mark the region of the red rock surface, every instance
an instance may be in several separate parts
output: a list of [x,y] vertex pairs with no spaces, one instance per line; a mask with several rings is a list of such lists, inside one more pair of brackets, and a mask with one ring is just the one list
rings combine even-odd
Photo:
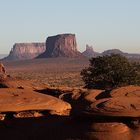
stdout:
[[106,116],[111,116],[128,117],[140,117],[140,111],[139,113],[140,107],[140,98],[134,97],[117,97],[115,98],[106,98],[95,101],[92,105],[91,103],[90,109],[88,111],[89,114]]
[[112,90],[110,94],[111,96],[112,97],[125,97],[123,96],[130,97],[140,97],[140,86],[139,86],[129,85],[131,86],[127,86],[115,89],[113,91]]
[[66,103],[59,99],[52,96],[40,94],[36,92],[29,89],[23,89],[5,88],[6,89],[0,88],[0,112],[17,112],[21,111],[40,110],[47,110],[52,114],[58,114],[63,115],[67,112],[65,111],[70,111],[71,107],[70,104]]

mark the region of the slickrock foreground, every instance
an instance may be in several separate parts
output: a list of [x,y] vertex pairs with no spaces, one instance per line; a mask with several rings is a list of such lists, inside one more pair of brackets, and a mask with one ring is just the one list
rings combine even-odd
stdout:
[[111,116],[128,117],[140,117],[140,98],[134,97],[117,97],[115,98],[107,98],[98,100],[92,104],[91,105],[89,108],[89,111],[87,108],[87,112],[91,114],[94,113],[92,114],[106,116]]
[[[17,140],[20,138],[23,139],[28,139],[30,138],[35,140],[39,139],[58,140],[56,139],[67,140],[71,139],[86,140],[112,140],[112,138],[115,140],[138,140],[140,133],[140,125],[139,121],[140,115],[140,86],[130,86],[118,88],[111,91],[99,90],[94,89],[74,88],[64,87],[52,88],[42,85],[43,84],[38,85],[29,81],[26,81],[8,76],[1,76],[0,85],[0,118],[1,122],[0,129],[1,132],[0,136],[7,139],[11,138]],[[4,135],[8,133],[11,135]]]
[[140,97],[140,86],[135,86],[131,85],[129,86],[123,87],[112,90],[110,94],[112,98],[113,97],[122,97],[120,96],[125,97],[123,96],[130,97]]
[[[95,115],[106,116],[110,116],[127,117],[140,117],[140,87],[138,86],[126,86],[128,87],[124,87],[116,89],[110,92],[106,98],[102,98],[96,101],[90,105],[85,112],[89,113],[87,114],[91,114],[93,113]],[[111,96],[110,97],[110,98],[107,97]]]
[[138,130],[140,129],[140,122],[139,124],[140,118],[140,87],[138,86],[125,86],[127,87],[123,87],[115,89],[111,91],[92,90],[80,89],[76,94],[76,90],[70,91],[64,94],[64,93],[60,96],[61,98],[62,99],[68,102],[72,105],[73,114],[76,118],[76,120],[81,120],[79,119],[83,118],[83,122],[82,120],[81,123],[86,128],[84,133],[86,137],[86,139],[91,140],[112,140],[112,138],[115,140],[128,140],[137,139],[140,135]]
[[49,112],[53,112],[51,113],[63,115],[65,112],[70,110],[71,108],[71,106],[67,103],[60,100],[52,96],[40,94],[37,93],[28,89],[29,90],[21,89],[15,89],[9,88],[11,89],[0,89],[0,112],[15,112],[24,111],[37,110],[44,111],[42,110],[47,110]]
[[16,80],[16,78],[8,77],[5,78],[1,79],[0,84],[0,111],[2,114],[6,114],[9,112],[17,113],[25,111],[37,111],[39,112],[44,111],[48,111],[48,115],[49,114],[68,115],[71,108],[70,104],[63,101],[59,99],[52,96],[40,94],[34,91],[35,89],[34,85],[27,81],[21,80]]

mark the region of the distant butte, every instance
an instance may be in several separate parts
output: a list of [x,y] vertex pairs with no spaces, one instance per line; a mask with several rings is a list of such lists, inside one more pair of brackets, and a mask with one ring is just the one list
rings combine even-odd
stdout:
[[66,33],[64,34],[60,34],[53,36],[49,36],[46,41],[46,43],[15,43],[8,56],[2,59],[2,60],[7,61],[11,61],[26,60],[38,58],[55,58],[59,57],[72,58],[89,58],[107,55],[115,54],[119,54],[124,56],[128,58],[129,59],[133,59],[135,60],[140,59],[140,54],[136,54],[123,52],[121,50],[117,49],[113,49],[107,50],[101,53],[94,51],[93,47],[88,45],[86,45],[86,50],[83,52],[82,53],[78,51],[77,43],[76,38],[76,34]]
[[99,53],[94,51],[92,46],[86,45],[86,49],[82,54],[87,57],[89,58],[94,57],[100,56],[102,54]]
[[13,47],[10,52],[10,54],[6,57],[3,59],[7,61],[11,60],[9,61],[16,60],[23,60],[32,59],[36,57],[45,51],[46,47],[45,48],[45,43],[15,43]]
[[52,36],[48,37],[46,41],[46,51],[42,54],[37,57],[38,58],[47,58],[62,57],[67,57],[71,58],[84,56],[77,50],[77,45],[76,38],[75,34],[58,34],[60,35]]

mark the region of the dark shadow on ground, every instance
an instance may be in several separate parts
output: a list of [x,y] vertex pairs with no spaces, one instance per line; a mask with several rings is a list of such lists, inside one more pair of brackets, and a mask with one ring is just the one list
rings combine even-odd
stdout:
[[[81,117],[77,118],[62,116],[47,116],[49,117],[44,116],[46,117],[34,118],[27,118],[19,119],[8,117],[5,121],[1,122],[0,123],[0,137],[2,140],[97,140],[95,139],[93,139],[94,137],[93,135],[92,139],[90,139],[87,135],[89,131],[90,132],[92,124],[94,123],[101,122],[99,123],[112,122],[121,122],[127,124],[127,125],[130,124],[131,118],[113,117],[101,116]],[[106,137],[103,139],[107,140]],[[99,140],[104,140],[102,139],[98,139]]]
[[84,135],[86,127],[83,127],[83,123],[74,120],[69,117],[51,116],[49,117],[36,118],[18,119],[5,120],[4,122],[0,122],[0,138],[4,140],[10,140],[8,139],[15,140],[85,140],[87,139]]

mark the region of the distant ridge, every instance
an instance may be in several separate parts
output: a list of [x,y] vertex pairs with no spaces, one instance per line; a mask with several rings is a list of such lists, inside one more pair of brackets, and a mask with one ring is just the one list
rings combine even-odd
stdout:
[[88,58],[101,56],[115,54],[119,54],[124,56],[130,59],[140,59],[140,54],[131,53],[127,53],[122,51],[118,49],[114,49],[106,50],[105,51],[101,53],[94,51],[93,47],[88,45],[86,45],[86,48],[84,52],[79,52],[77,47],[76,34],[66,33],[64,34],[60,34],[53,36],[49,36],[46,41],[46,43],[15,43],[8,56],[6,55],[0,55],[0,59],[6,61],[12,61],[25,60],[39,58],[55,58],[59,57],[78,58],[82,58],[86,57]]
[[122,51],[118,49],[113,49],[107,50],[101,53],[95,52],[94,51],[92,46],[90,46],[86,45],[86,49],[82,54],[87,57],[89,58],[94,57],[108,55],[115,54],[119,54],[124,56],[128,58],[129,59],[140,59],[140,54],[131,53],[127,53]]
[[131,59],[140,59],[140,54],[131,53],[127,53],[122,51],[118,49],[110,49],[112,50],[107,50],[102,53],[102,55],[108,55],[115,54],[119,54]]

